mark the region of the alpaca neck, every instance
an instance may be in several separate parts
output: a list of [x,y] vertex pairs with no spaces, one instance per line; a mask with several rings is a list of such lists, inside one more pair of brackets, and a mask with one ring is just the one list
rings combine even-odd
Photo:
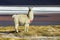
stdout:
[[28,15],[30,20],[33,20],[33,18],[34,14],[33,16],[33,11],[31,10],[29,10]]

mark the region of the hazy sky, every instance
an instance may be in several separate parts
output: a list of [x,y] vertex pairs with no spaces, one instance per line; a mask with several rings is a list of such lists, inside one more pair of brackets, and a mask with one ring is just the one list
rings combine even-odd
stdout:
[[0,0],[0,5],[59,5],[60,4],[60,0]]

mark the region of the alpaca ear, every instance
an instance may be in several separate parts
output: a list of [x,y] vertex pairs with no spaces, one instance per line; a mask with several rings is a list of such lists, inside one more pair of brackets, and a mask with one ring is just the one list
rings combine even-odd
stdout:
[[29,7],[31,9],[34,7]]
[[29,7],[29,8],[31,11],[33,7]]

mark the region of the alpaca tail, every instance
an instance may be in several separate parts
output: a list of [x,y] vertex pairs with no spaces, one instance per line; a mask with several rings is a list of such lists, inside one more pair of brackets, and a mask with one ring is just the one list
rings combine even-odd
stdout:
[[17,15],[12,15],[12,19],[13,18]]

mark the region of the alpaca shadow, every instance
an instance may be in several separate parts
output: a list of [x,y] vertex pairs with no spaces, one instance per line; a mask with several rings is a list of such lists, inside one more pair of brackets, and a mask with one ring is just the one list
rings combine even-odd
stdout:
[[[0,33],[8,33],[6,34],[13,33],[18,33],[15,31],[0,31]],[[19,32],[21,32],[20,30]]]
[[9,33],[7,34],[11,33],[15,33],[17,31],[3,31],[5,32],[1,31],[0,32],[1,33]]

